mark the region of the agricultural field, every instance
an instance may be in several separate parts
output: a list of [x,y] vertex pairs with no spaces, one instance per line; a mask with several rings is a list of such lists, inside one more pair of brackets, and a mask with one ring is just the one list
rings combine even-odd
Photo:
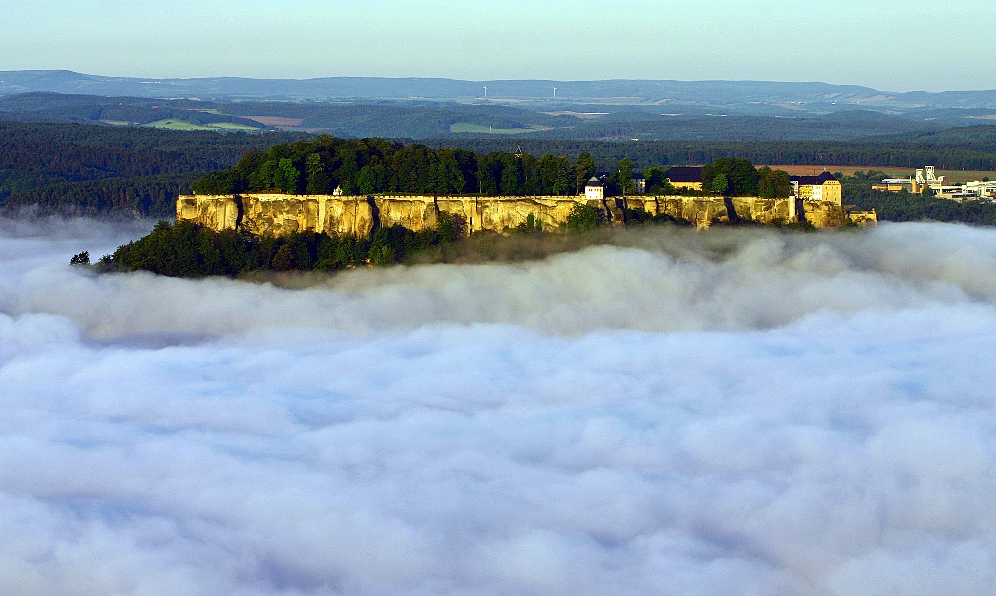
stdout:
[[251,115],[242,117],[244,118],[258,122],[266,126],[283,127],[300,127],[303,121],[303,118],[292,118],[288,117]]
[[223,122],[200,125],[176,119],[165,119],[143,125],[145,127],[171,130],[188,131],[258,131],[258,129],[243,125],[234,123]]
[[[905,178],[915,175],[915,168],[905,168],[870,166],[851,166],[845,167],[839,166],[805,165],[771,165],[767,167],[786,171],[791,175],[817,175],[825,170],[835,173],[839,172],[849,177],[856,171],[876,170],[885,172],[887,175],[898,178]],[[974,170],[937,170],[936,175],[945,177],[945,181],[956,182],[965,182],[983,179],[987,177],[992,180],[996,179],[996,171]]]

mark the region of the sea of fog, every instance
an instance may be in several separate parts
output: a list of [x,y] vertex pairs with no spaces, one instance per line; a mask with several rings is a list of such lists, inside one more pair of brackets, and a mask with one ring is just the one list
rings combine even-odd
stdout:
[[397,267],[272,283],[161,278],[142,273],[99,276],[68,265],[69,257],[85,248],[95,257],[149,230],[145,221],[126,226],[82,220],[0,221],[0,593],[7,595],[483,595],[847,596],[992,595],[996,584],[996,230],[939,224],[887,224],[863,233],[782,234],[768,230],[651,230],[619,242],[526,263]]

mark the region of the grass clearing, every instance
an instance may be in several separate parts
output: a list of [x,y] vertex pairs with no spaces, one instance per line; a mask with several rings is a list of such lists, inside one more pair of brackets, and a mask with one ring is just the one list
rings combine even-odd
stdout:
[[172,130],[195,131],[216,130],[206,126],[196,125],[185,121],[172,119],[165,119],[142,125],[145,127]]
[[211,123],[206,126],[212,129],[229,130],[240,131],[257,131],[261,129],[237,123],[223,122],[218,123]]
[[176,119],[166,119],[142,125],[146,127],[170,130],[191,131],[258,131],[259,129],[245,125],[234,123],[223,122],[204,125],[200,125]]

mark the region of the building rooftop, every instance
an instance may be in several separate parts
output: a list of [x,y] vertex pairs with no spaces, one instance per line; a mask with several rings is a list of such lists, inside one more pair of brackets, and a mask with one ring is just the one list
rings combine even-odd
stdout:
[[702,182],[702,166],[673,166],[667,171],[666,176],[671,183],[680,182],[687,183]]
[[823,172],[822,174],[815,176],[791,176],[790,180],[797,182],[801,185],[821,185],[828,181],[836,181],[837,179],[829,172]]

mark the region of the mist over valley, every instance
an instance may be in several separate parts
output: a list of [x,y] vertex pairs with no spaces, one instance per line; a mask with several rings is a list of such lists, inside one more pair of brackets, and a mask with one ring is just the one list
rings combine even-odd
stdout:
[[0,219],[0,447],[0,523],[12,537],[0,547],[5,590],[12,594],[62,593],[539,594],[697,593],[872,594],[901,587],[903,594],[990,594],[994,584],[994,407],[991,385],[996,317],[996,231],[948,224],[888,224],[858,233],[789,234],[770,230],[652,228],[530,263],[363,268],[309,281],[302,288],[222,279],[185,280],[140,273],[97,275],[66,263],[83,246],[97,255],[147,231],[152,223]]

